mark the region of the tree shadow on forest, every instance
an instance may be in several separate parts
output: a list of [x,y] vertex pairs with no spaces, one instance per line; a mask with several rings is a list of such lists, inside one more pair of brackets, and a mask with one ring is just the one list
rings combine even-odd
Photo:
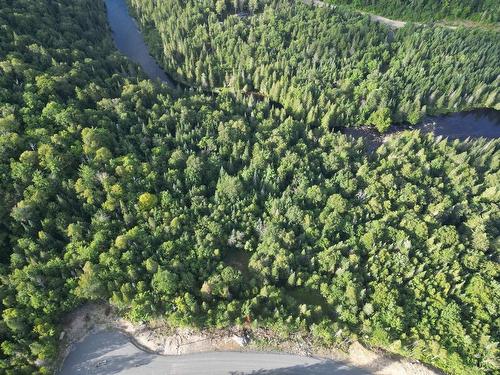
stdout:
[[252,253],[249,252],[242,249],[233,248],[225,254],[223,260],[224,263],[236,269],[241,272],[244,277],[248,278],[252,276],[252,272],[249,267],[249,263]]

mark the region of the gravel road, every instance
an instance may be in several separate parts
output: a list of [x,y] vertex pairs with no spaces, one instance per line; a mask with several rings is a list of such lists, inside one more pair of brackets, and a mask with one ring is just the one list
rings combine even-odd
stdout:
[[128,337],[119,331],[111,330],[103,330],[89,334],[83,341],[74,346],[65,360],[59,375],[107,375],[111,374],[132,375],[198,375],[202,374],[211,375],[269,375],[370,375],[367,372],[347,366],[341,363],[328,360],[292,355],[271,353],[233,352],[218,352],[193,354],[178,356],[163,356],[147,353],[138,348],[129,341]]

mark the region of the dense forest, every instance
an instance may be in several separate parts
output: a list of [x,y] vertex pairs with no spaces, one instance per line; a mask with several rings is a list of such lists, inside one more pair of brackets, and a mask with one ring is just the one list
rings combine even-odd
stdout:
[[500,108],[498,57],[500,53],[500,39],[497,32],[474,30],[451,30],[446,28],[419,26],[408,27],[394,32],[362,15],[322,7],[315,7],[298,1],[282,0],[229,1],[221,0],[166,0],[161,2],[152,0],[128,0],[146,32],[148,41],[157,59],[173,77],[180,81],[208,88],[227,88],[238,91],[257,92],[284,105],[294,118],[314,126],[321,124],[344,126],[373,124],[382,132],[393,122],[417,123],[424,114],[482,107]]
[[[196,92],[175,93],[157,82],[147,81],[139,70],[116,52],[107,27],[103,2],[93,0],[0,0],[0,374],[51,374],[58,351],[61,316],[90,300],[107,300],[133,321],[146,321],[160,317],[177,326],[220,327],[248,322],[284,333],[302,330],[311,332],[319,345],[340,346],[353,339],[423,361],[453,374],[479,374],[498,371],[500,284],[498,280],[500,141],[449,142],[413,131],[393,138],[370,155],[362,143],[330,131],[331,121],[308,122],[287,106],[280,107],[265,99],[224,91],[212,96]],[[464,89],[479,85],[486,71],[496,72],[488,53],[479,53],[479,42],[498,48],[485,34],[461,34],[472,57],[465,56],[459,64],[475,78],[461,82]],[[338,57],[339,69],[356,63],[348,56],[370,44],[376,50],[384,29],[363,19],[346,19],[341,25],[350,38],[347,56]],[[422,29],[407,34],[408,59],[413,60],[420,33],[448,35],[446,30]],[[483,84],[473,100],[494,102],[492,82]],[[306,25],[313,14],[318,24],[330,13],[310,13],[304,8],[293,8]],[[317,85],[328,70],[318,51],[317,70]],[[370,63],[367,56],[357,62],[361,83]],[[231,16],[221,23],[231,22],[245,36],[244,20]],[[421,98],[417,79],[403,95]],[[475,73],[470,60],[481,60],[485,68]],[[275,62],[276,78],[290,67]],[[284,47],[279,44],[266,46],[278,56]],[[450,61],[448,86],[457,80]],[[376,30],[368,43],[360,30]],[[279,98],[286,97],[293,86],[283,86]],[[287,28],[278,11],[277,22]],[[280,29],[268,28],[268,33],[281,33]],[[340,74],[332,67],[329,78]],[[443,103],[444,93],[434,99]],[[188,16],[179,22],[193,22]]]
[[419,21],[424,22],[444,20],[466,20],[473,21],[485,24],[491,24],[500,22],[500,8],[497,0],[448,0],[446,1],[438,0],[335,0],[325,0],[333,4],[344,5],[356,9],[372,12],[383,16],[390,17],[412,21]]

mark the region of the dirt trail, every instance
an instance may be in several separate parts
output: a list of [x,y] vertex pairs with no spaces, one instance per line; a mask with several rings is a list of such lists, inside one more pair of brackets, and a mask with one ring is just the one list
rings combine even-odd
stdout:
[[[393,29],[398,29],[404,27],[408,22],[400,20],[395,20],[387,18],[382,16],[369,13],[357,10],[358,13],[364,14],[369,16],[372,21],[381,23]],[[319,0],[303,0],[304,3],[315,6],[322,7],[329,7],[333,9],[337,7],[332,4]],[[436,25],[450,29],[457,29],[458,25],[448,24],[444,22],[436,22],[435,25]],[[477,27],[484,27],[471,22],[461,22],[457,21],[461,26],[470,28]],[[425,25],[424,23],[412,22],[415,25]]]
[[382,23],[389,26],[390,27],[395,29],[404,27],[406,24],[406,22],[399,20],[394,20],[390,19],[377,15],[369,14],[370,18],[372,21]]
[[[401,28],[405,26],[406,22],[398,20],[394,20],[386,18],[381,16],[370,14],[363,12],[358,12],[360,13],[369,15],[372,21],[379,22],[387,25],[392,28]],[[304,3],[315,6],[320,7],[328,7],[333,9],[337,7],[336,6],[332,4],[326,3],[324,1],[318,0],[302,0],[305,2]]]
[[423,375],[440,374],[415,361],[411,361],[382,353],[369,350],[356,342],[350,344],[346,352],[333,348],[320,348],[313,346],[311,337],[300,335],[291,336],[284,340],[272,331],[260,328],[249,330],[250,342],[244,343],[245,331],[240,327],[233,327],[221,330],[204,330],[200,331],[186,328],[171,328],[162,321],[158,321],[147,324],[134,324],[118,316],[108,304],[87,304],[68,315],[63,324],[64,331],[61,335],[61,350],[60,357],[57,363],[62,364],[72,347],[77,343],[82,341],[89,333],[108,328],[116,329],[126,334],[134,345],[149,353],[164,355],[174,355],[195,353],[228,351],[247,352],[257,351],[262,352],[280,352],[305,356],[311,356],[339,361],[374,374],[389,375]]

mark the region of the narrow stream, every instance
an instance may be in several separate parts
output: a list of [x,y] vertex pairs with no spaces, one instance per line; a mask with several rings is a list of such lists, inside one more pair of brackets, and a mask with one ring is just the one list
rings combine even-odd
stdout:
[[[431,132],[438,136],[443,136],[452,139],[464,140],[468,138],[500,138],[500,111],[492,109],[479,109],[474,111],[459,112],[447,115],[426,117],[421,124],[412,127],[399,125],[393,125],[386,135],[410,129],[420,129],[425,133]],[[175,82],[164,71],[157,63],[150,54],[147,46],[134,18],[129,15],[127,4],[125,0],[105,0],[108,20],[116,46],[122,53],[141,66],[151,80],[158,79],[172,87],[176,86]],[[383,142],[383,137],[376,130],[370,127],[358,127],[340,129],[342,133],[350,135],[356,138],[363,137],[367,143],[370,149],[374,149]]]

